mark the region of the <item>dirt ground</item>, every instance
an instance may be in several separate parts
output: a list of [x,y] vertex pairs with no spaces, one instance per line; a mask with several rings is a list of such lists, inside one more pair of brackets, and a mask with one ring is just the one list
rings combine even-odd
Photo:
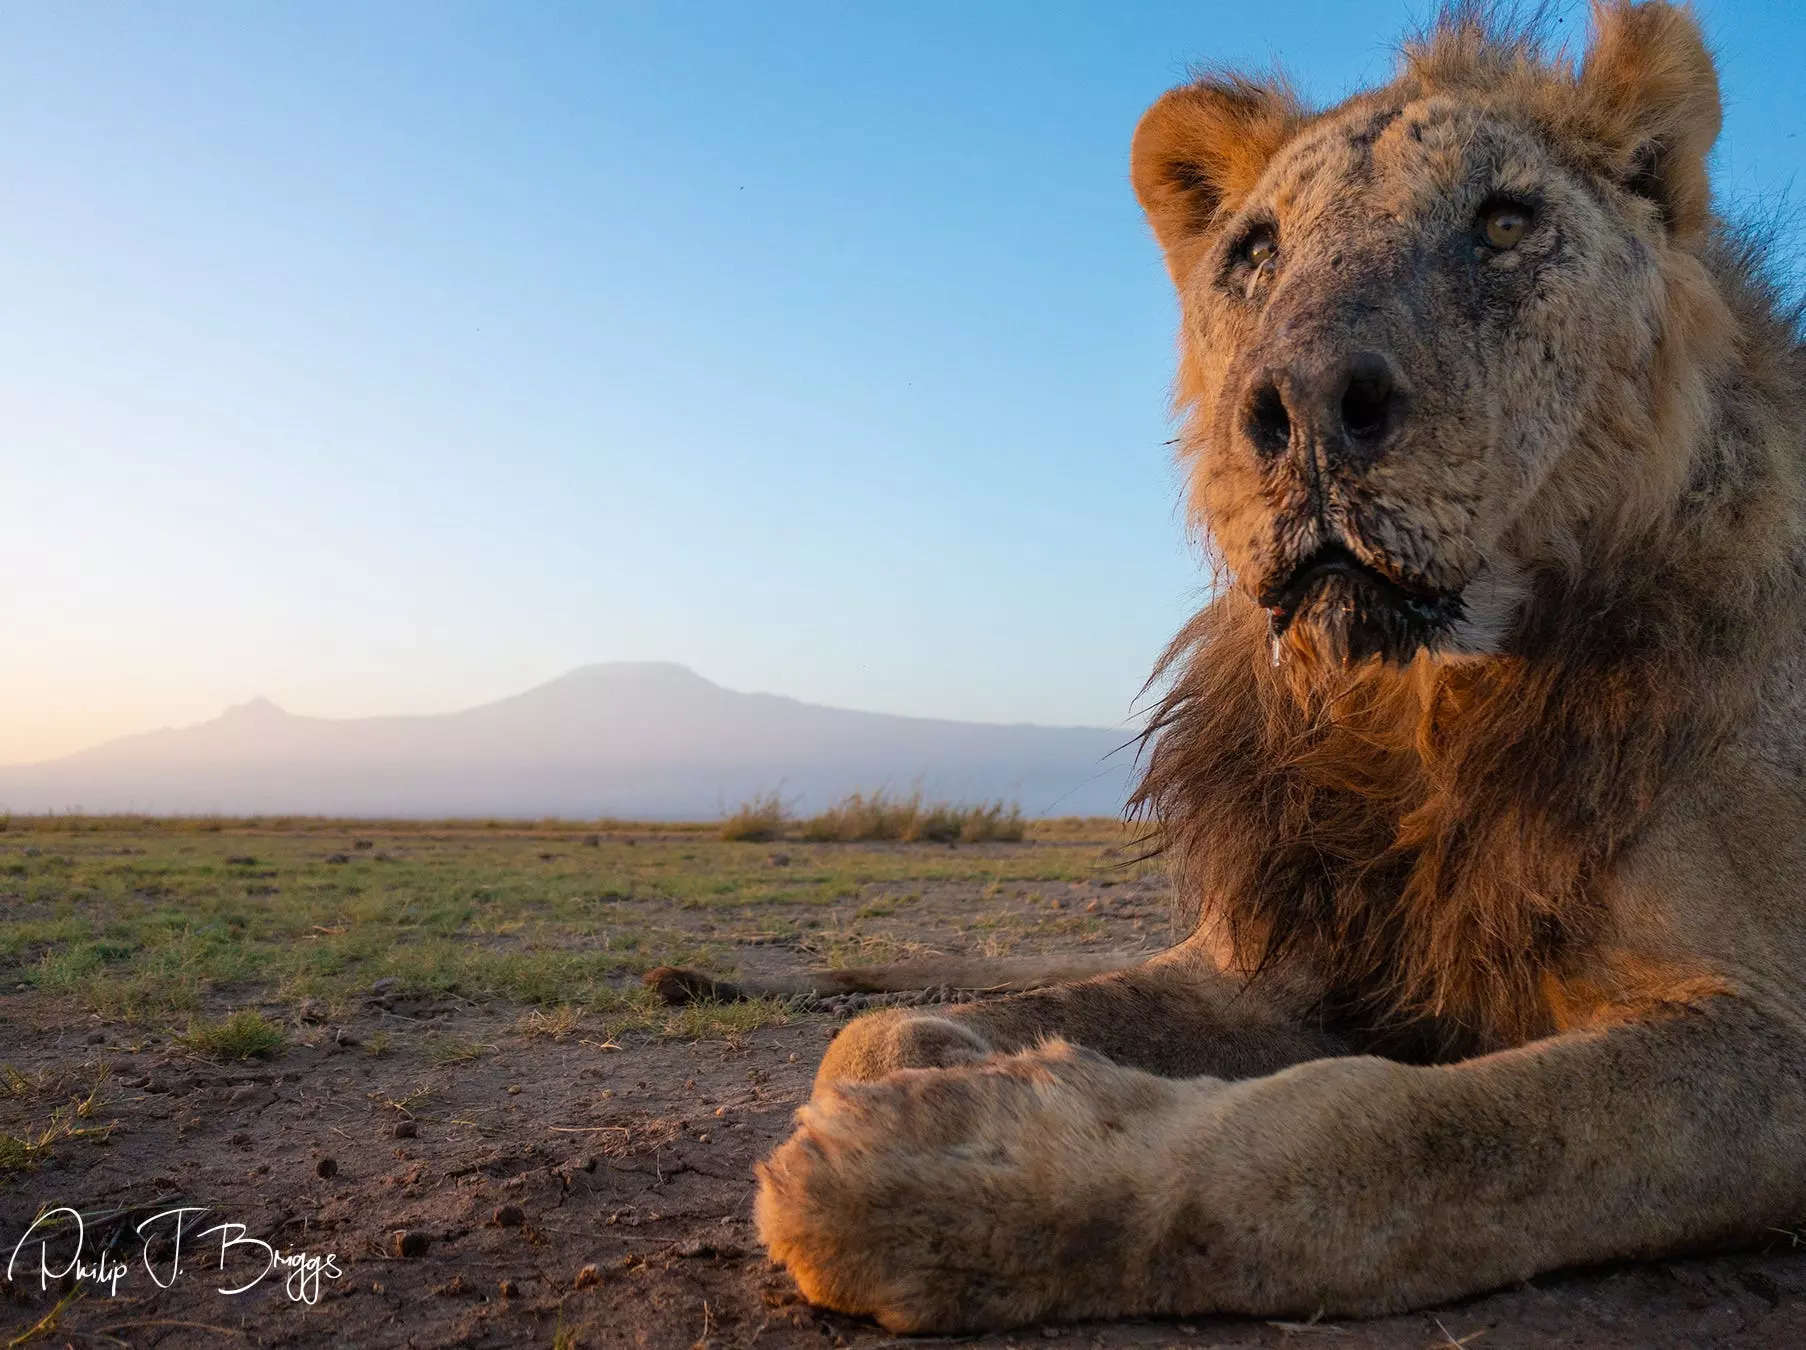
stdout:
[[[845,1016],[808,1012],[745,1028],[700,1026],[698,1039],[605,1028],[587,1015],[535,1025],[506,1000],[411,992],[391,981],[320,1009],[267,1059],[210,1059],[147,1019],[109,1018],[21,981],[0,995],[0,1061],[8,1066],[10,1094],[0,1094],[0,1129],[31,1142],[58,1101],[61,1137],[0,1178],[0,1250],[15,1263],[0,1292],[0,1345],[452,1346],[457,1345],[875,1347],[907,1344],[866,1323],[811,1309],[760,1252],[749,1222],[752,1164],[784,1136],[822,1049]],[[1806,1248],[1780,1232],[1766,1252],[1564,1274],[1420,1315],[1304,1326],[1211,1318],[1044,1327],[973,1342],[993,1346],[1613,1347],[1806,1345]],[[1018,950],[1154,946],[1164,934],[1156,880],[1058,882],[1035,897],[1038,911],[1087,921],[1021,929]],[[946,947],[955,915],[1032,903],[1006,894],[983,899],[969,880],[915,882],[906,905],[884,904],[887,883],[871,883],[843,902],[882,919],[893,938]],[[775,968],[809,959],[796,944],[752,942],[740,949],[741,968]],[[81,1211],[83,1279],[57,1276],[75,1250],[72,1224],[31,1226],[59,1206]],[[186,1220],[179,1271],[170,1279],[172,1208],[206,1207]],[[231,1295],[271,1266],[263,1243],[295,1260]]]

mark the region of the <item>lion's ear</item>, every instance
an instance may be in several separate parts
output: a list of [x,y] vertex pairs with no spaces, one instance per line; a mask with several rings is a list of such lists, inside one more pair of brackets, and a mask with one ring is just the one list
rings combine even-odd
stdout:
[[1582,104],[1594,130],[1616,159],[1620,180],[1626,188],[1655,202],[1673,234],[1684,237],[1700,231],[1710,219],[1710,194],[1705,162],[1723,120],[1716,72],[1699,27],[1687,10],[1667,3],[1632,4],[1602,0],[1594,6],[1596,32],[1579,74]]
[[1212,76],[1168,92],[1140,119],[1131,148],[1131,176],[1135,191],[1177,280],[1216,219],[1252,188],[1272,156],[1304,119],[1304,111],[1283,84],[1264,84],[1235,75]]

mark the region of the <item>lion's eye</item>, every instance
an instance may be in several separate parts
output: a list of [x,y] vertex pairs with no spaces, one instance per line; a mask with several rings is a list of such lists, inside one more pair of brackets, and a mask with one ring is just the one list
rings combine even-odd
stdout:
[[1482,234],[1488,244],[1495,249],[1508,250],[1517,246],[1530,228],[1531,217],[1528,209],[1513,202],[1492,202],[1481,209],[1478,222]]
[[1277,240],[1274,232],[1270,226],[1260,226],[1250,232],[1242,242],[1239,250],[1242,260],[1253,267],[1258,268],[1275,258],[1277,254]]

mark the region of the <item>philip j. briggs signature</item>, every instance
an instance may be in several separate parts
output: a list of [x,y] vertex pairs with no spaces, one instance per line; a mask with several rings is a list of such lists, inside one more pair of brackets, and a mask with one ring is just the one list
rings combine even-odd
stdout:
[[[159,1288],[168,1289],[189,1269],[228,1271],[234,1284],[216,1289],[221,1295],[241,1295],[277,1275],[288,1298],[311,1306],[318,1301],[323,1280],[337,1280],[343,1273],[333,1253],[318,1255],[298,1250],[284,1250],[248,1234],[244,1224],[221,1222],[197,1229],[200,1217],[210,1212],[204,1207],[177,1207],[149,1216],[132,1229],[142,1243],[139,1255],[144,1274]],[[117,1238],[90,1261],[85,1259],[86,1228],[80,1211],[60,1206],[40,1214],[13,1249],[5,1271],[8,1282],[32,1278],[30,1248],[36,1246],[36,1277],[41,1290],[68,1277],[105,1287],[109,1296],[117,1295],[120,1285],[136,1278],[136,1266],[115,1254]]]

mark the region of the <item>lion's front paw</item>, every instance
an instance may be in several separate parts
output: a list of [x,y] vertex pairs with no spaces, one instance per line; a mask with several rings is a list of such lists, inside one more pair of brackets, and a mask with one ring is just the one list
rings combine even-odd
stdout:
[[870,1314],[897,1331],[950,1331],[1014,1325],[1052,1316],[1108,1315],[1130,1311],[1142,1197],[1157,1192],[1160,1116],[1169,1113],[1182,1087],[1058,1044],[964,1068],[904,1071],[877,1082],[827,1084],[798,1115],[799,1129],[760,1169],[756,1216],[762,1240],[812,1301],[846,1312]]
[[871,1081],[910,1068],[947,1068],[981,1061],[991,1055],[993,1049],[972,1027],[943,1016],[937,1016],[910,1009],[870,1013],[847,1024],[830,1044],[817,1073],[816,1086],[842,1081]]

